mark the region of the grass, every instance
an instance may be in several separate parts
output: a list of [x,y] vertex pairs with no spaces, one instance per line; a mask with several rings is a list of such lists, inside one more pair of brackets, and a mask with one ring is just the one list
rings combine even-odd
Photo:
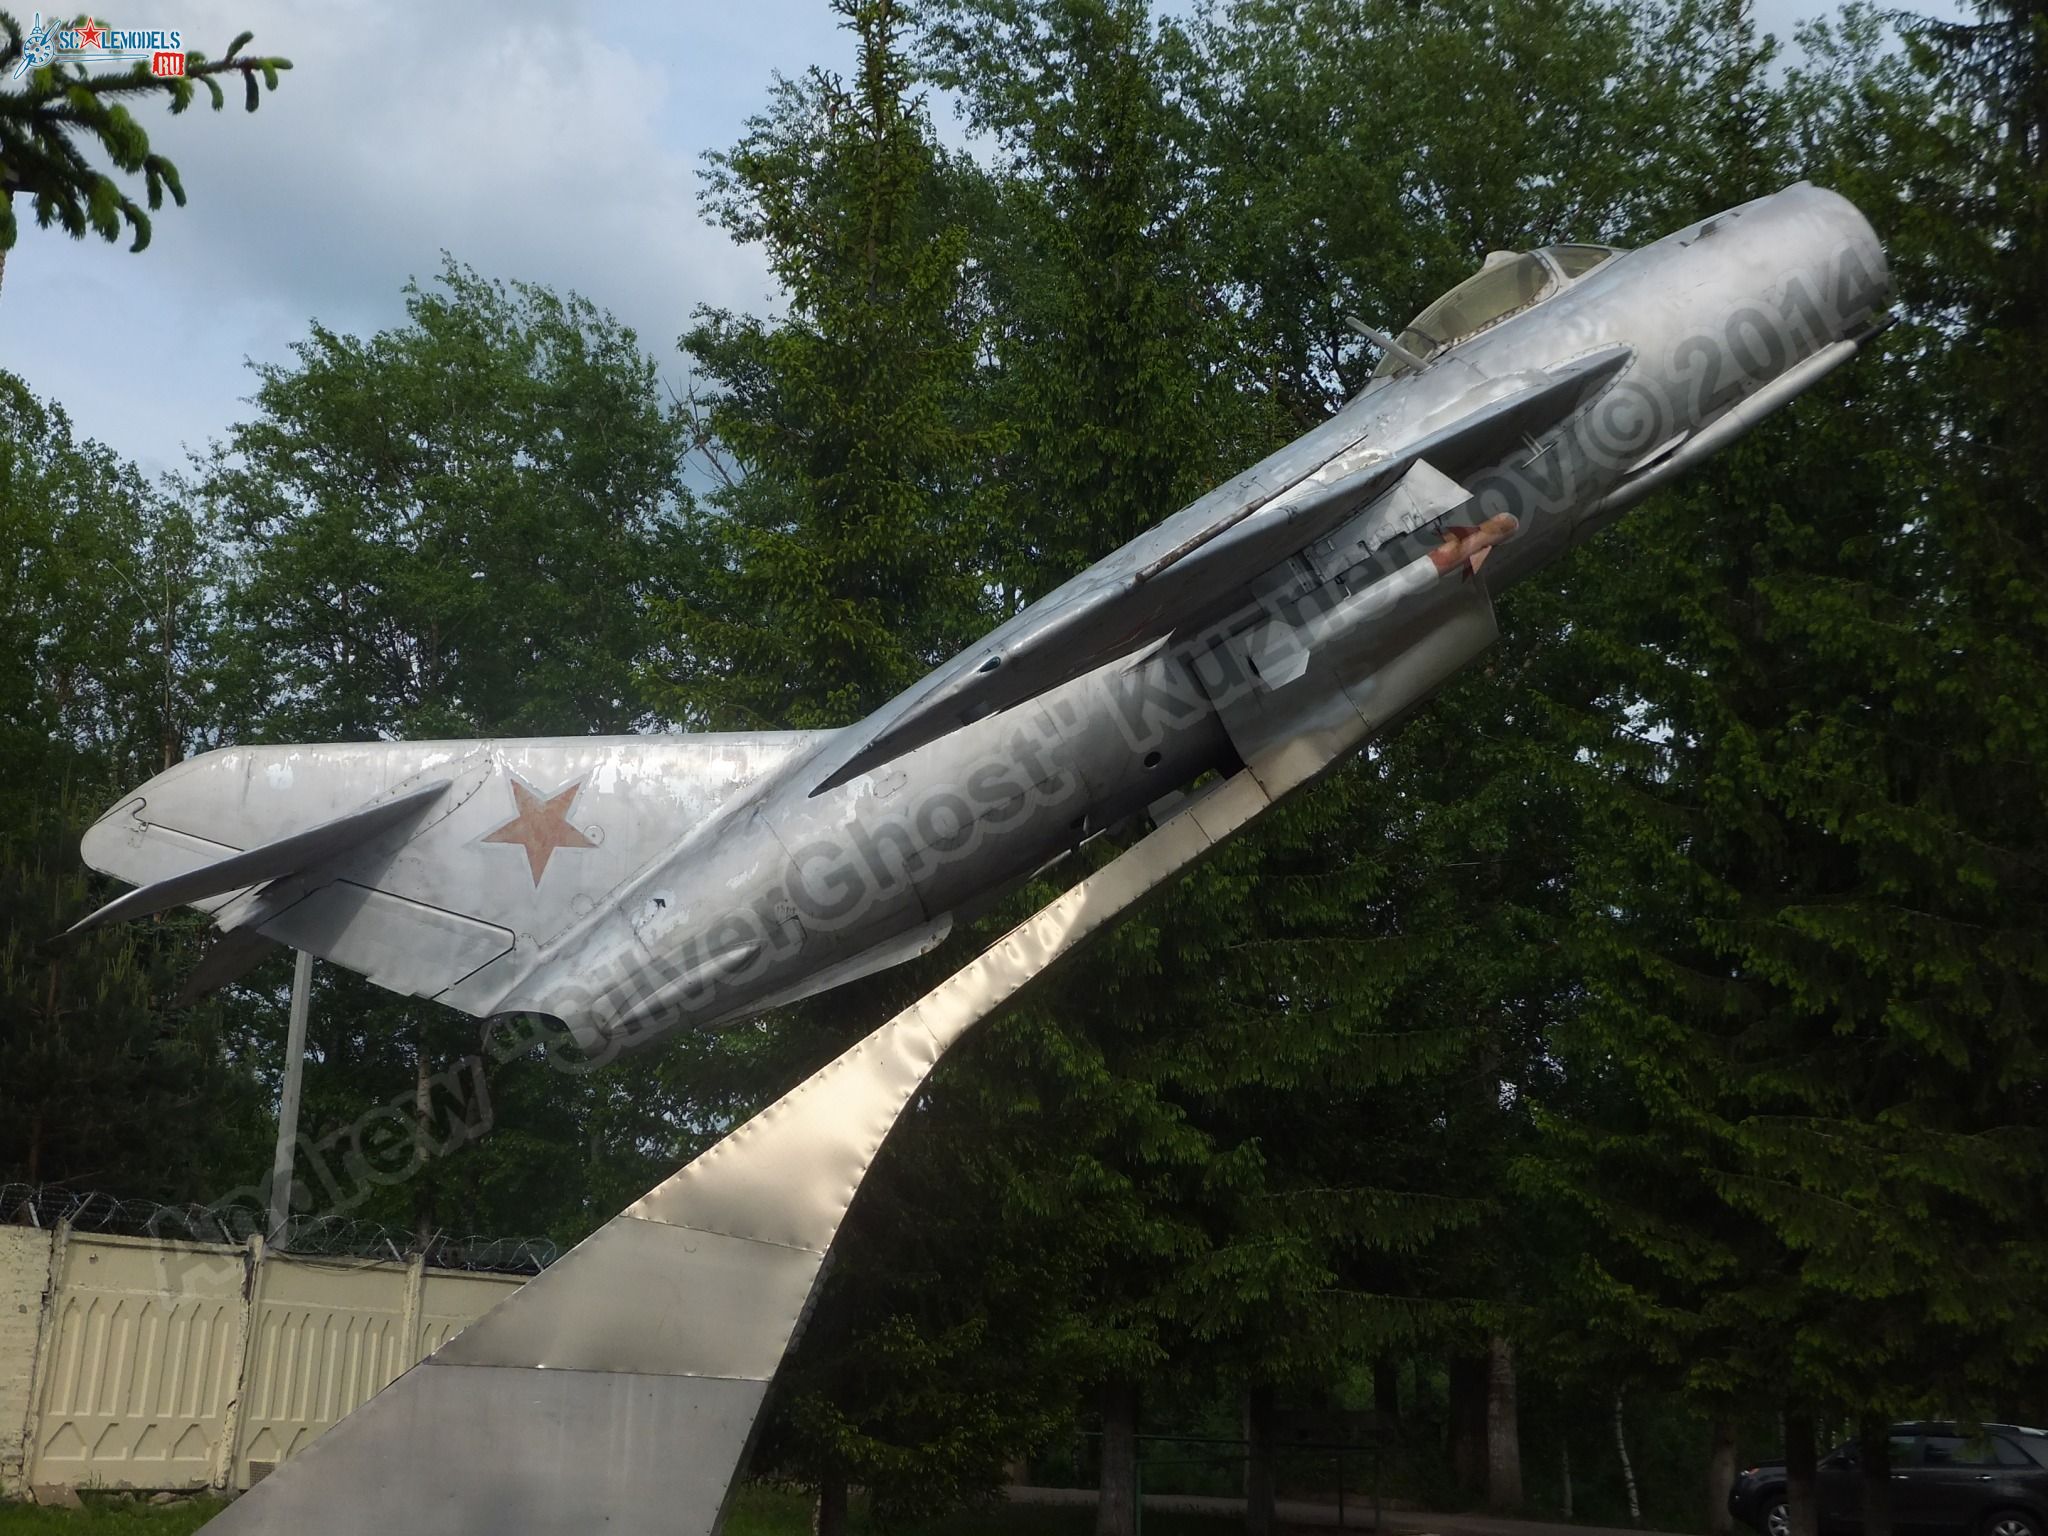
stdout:
[[[187,1536],[225,1506],[211,1499],[157,1508],[119,1495],[86,1494],[84,1510],[72,1511],[0,1502],[0,1536]],[[985,1509],[963,1511],[891,1536],[1090,1536],[1095,1511],[1089,1506],[1024,1506],[998,1504]],[[726,1536],[807,1536],[811,1529],[811,1499],[805,1494],[765,1486],[747,1486],[736,1499],[725,1528]],[[1147,1512],[1144,1519],[1145,1536],[1231,1536],[1242,1530],[1242,1518]],[[855,1509],[855,1531],[881,1536]]]
[[85,1493],[83,1510],[68,1510],[0,1502],[0,1536],[110,1536],[187,1536],[224,1507],[220,1501],[208,1499],[161,1507],[121,1496]]

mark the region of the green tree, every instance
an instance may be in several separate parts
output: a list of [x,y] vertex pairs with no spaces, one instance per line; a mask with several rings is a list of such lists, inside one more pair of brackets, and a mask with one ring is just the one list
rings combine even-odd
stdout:
[[0,745],[12,766],[0,802],[0,1180],[177,1200],[204,1199],[247,1170],[256,1130],[256,1080],[234,1056],[219,1007],[174,1012],[169,1002],[198,952],[199,921],[180,917],[63,946],[49,941],[97,904],[95,889],[77,858],[78,839],[118,794],[181,756],[200,704],[211,632],[205,596],[210,564],[204,531],[179,502],[165,498],[102,444],[76,440],[62,411],[37,401],[17,378],[0,373],[0,545],[9,551],[0,578]]
[[1191,120],[1169,96],[1169,62],[1184,45],[1172,28],[1154,31],[1145,6],[1113,0],[1017,6],[961,4],[936,9],[926,63],[937,83],[956,92],[970,128],[990,140],[997,167],[973,188],[977,300],[986,312],[992,361],[989,408],[1016,433],[1015,451],[999,466],[1013,501],[992,562],[1009,606],[1039,596],[1209,487],[1221,471],[1274,447],[1275,425],[1245,392],[1209,294],[1194,209],[1199,200]]
[[[215,714],[231,739],[276,741],[625,732],[659,718],[648,680],[658,641],[647,612],[672,599],[689,565],[681,538],[683,432],[632,332],[581,298],[485,279],[451,260],[434,286],[408,288],[406,323],[365,339],[314,326],[289,363],[260,368],[254,408],[183,489],[220,527],[227,551]],[[407,1227],[577,1237],[656,1175],[681,1137],[655,1063],[639,1060],[579,1078],[527,1057],[485,1067],[495,1133],[396,1187],[369,1189],[350,1214]],[[310,1035],[304,1122],[315,1143],[342,1136],[381,1105],[412,1115],[431,1079],[478,1049],[477,1025],[430,1003],[395,1000],[356,977],[321,970]],[[284,977],[260,973],[248,1005],[275,1049]]]
[[233,428],[188,490],[214,511],[235,554],[224,598],[236,655],[222,677],[241,730],[267,740],[617,732],[653,721],[646,611],[673,598],[684,567],[681,431],[633,334],[583,300],[530,285],[493,282],[450,260],[433,287],[408,286],[406,324],[365,340],[315,324],[290,363],[259,367],[254,418]]
[[[1051,0],[1021,7],[957,5],[938,12],[928,49],[934,79],[960,93],[969,125],[991,137],[999,168],[978,189],[977,266],[993,326],[991,408],[1017,427],[1017,451],[1003,466],[1018,507],[992,564],[1007,603],[1040,595],[1206,488],[1263,437],[1221,375],[1228,362],[1197,301],[1201,271],[1188,215],[1193,192],[1186,116],[1166,98],[1162,37],[1143,5],[1122,0]],[[1040,989],[965,1061],[1031,1084],[1023,1103],[1004,1080],[977,1089],[1030,1117],[992,1201],[1042,1212],[1072,1236],[1068,1369],[1074,1383],[1098,1389],[1103,1431],[1101,1528],[1123,1530],[1133,1521],[1138,1387],[1169,1364],[1185,1331],[1173,1322],[1162,1292],[1205,1245],[1198,1210],[1188,1202],[1214,1149],[1190,1121],[1177,1078],[1204,1013],[1176,1007],[1173,954],[1188,943],[1207,946],[1199,896],[1180,891],[1166,916],[1126,925]]]
[[1607,4],[1410,4],[1403,0],[1237,0],[1198,11],[1176,86],[1201,120],[1200,196],[1189,212],[1215,270],[1203,296],[1235,318],[1246,388],[1268,397],[1295,434],[1324,419],[1364,383],[1372,361],[1344,319],[1351,310],[1389,328],[1472,272],[1490,249],[1622,236],[1644,223],[1645,162],[1660,155],[1664,70],[1646,27],[1631,8]]
[[[984,630],[991,615],[983,566],[1008,439],[981,407],[977,355],[986,340],[969,300],[956,168],[938,149],[903,52],[904,13],[892,0],[845,0],[836,11],[857,42],[857,66],[846,80],[819,70],[777,85],[771,106],[733,150],[713,158],[706,211],[738,239],[758,245],[784,289],[786,312],[772,320],[707,310],[682,341],[701,380],[697,438],[719,483],[688,518],[700,570],[665,610],[673,654],[660,695],[670,715],[698,728],[843,727],[878,706]],[[755,1461],[818,1487],[823,1529],[840,1528],[849,1484],[861,1484],[886,1512],[942,1508],[992,1484],[1013,1445],[1033,1435],[1040,1411],[1015,1347],[1028,1275],[985,1246],[991,1213],[924,1203],[940,1181],[922,1123],[906,1126],[847,1219],[830,1285],[785,1376],[774,1423]],[[853,986],[758,1029],[740,1028],[701,1046],[684,1075],[724,1105],[760,1104],[921,991],[915,971]],[[931,1289],[938,1252],[960,1268],[962,1288]]]
[[97,149],[122,173],[142,175],[148,210],[159,209],[166,190],[179,207],[185,204],[185,191],[173,162],[150,150],[148,136],[129,109],[129,101],[154,96],[164,97],[174,115],[189,108],[198,85],[206,89],[217,112],[226,102],[220,79],[238,73],[244,78],[246,110],[254,113],[260,101],[259,83],[273,91],[291,62],[280,57],[240,55],[253,33],[239,33],[219,60],[189,51],[183,76],[158,78],[143,61],[121,70],[96,72],[56,54],[44,37],[28,36],[14,16],[0,11],[0,68],[9,84],[0,94],[0,271],[19,234],[13,198],[28,197],[40,228],[55,223],[75,239],[93,233],[112,243],[125,225],[133,232],[132,251],[145,249],[152,233],[149,213],[92,163],[87,150]]
[[[1573,666],[1555,643],[1572,618],[1547,580],[1503,604],[1504,643],[1482,671],[1461,680],[1358,768],[1316,792],[1333,826],[1303,865],[1349,875],[1356,892],[1322,919],[1322,947],[1303,945],[1300,961],[1345,1008],[1375,1022],[1323,1071],[1353,1091],[1333,1120],[1386,1129],[1351,1144],[1352,1180],[1369,1168],[1403,1173],[1411,1207],[1463,1213],[1467,1225],[1428,1244],[1358,1242],[1334,1273],[1350,1293],[1349,1360],[1375,1359],[1389,1400],[1397,1355],[1450,1355],[1448,1417],[1453,1467],[1466,1492],[1504,1506],[1521,1500],[1510,1392],[1516,1344],[1532,1344],[1546,1281],[1525,1255],[1563,1246],[1552,1219],[1513,1196],[1506,1173],[1531,1136],[1532,1107],[1560,1089],[1545,1034],[1574,983],[1557,950],[1569,907],[1556,871],[1570,858],[1569,795],[1526,700]],[[1198,19],[1179,86],[1201,115],[1204,192],[1196,216],[1236,327],[1244,374],[1294,432],[1321,420],[1361,385],[1370,360],[1342,319],[1351,308],[1393,322],[1471,271],[1488,250],[1558,239],[1619,238],[1657,220],[1658,164],[1672,153],[1659,131],[1681,74],[1671,49],[1690,37],[1680,16],[1662,33],[1625,6],[1242,5],[1219,7]],[[1254,933],[1301,936],[1299,885],[1271,885],[1247,905]],[[1359,956],[1349,968],[1329,965],[1328,949],[1350,943]],[[1399,89],[1360,89],[1359,81],[1399,79]]]
[[947,197],[945,168],[901,50],[902,10],[892,0],[834,6],[860,43],[852,81],[818,71],[777,84],[771,109],[733,151],[713,157],[706,211],[739,240],[760,245],[786,296],[786,315],[772,321],[707,310],[681,342],[707,386],[697,438],[721,482],[693,515],[688,530],[704,558],[699,580],[669,611],[676,641],[672,712],[693,724],[725,728],[839,727],[872,710],[970,640],[988,616],[973,559],[992,506],[987,477],[1003,445],[972,413],[974,362],[981,336],[962,308],[965,233]]
[[[2022,313],[2039,277],[2002,254],[2038,214],[2026,196],[2029,135],[1996,126],[2024,94],[1923,43],[1912,71],[1880,51],[1870,18],[1852,13],[1778,105],[1779,150],[1724,161],[1736,175],[1810,169],[1859,198],[1893,251],[1902,321],[1857,368],[1611,534],[1622,558],[1589,568],[1575,590],[1591,712],[1607,722],[1578,744],[1592,826],[1574,869],[1585,999],[1557,1042],[1570,1071],[1636,1106],[1606,1126],[1586,1122],[1559,1135],[1571,1185],[1616,1246],[1589,1245],[1583,1280],[1707,1395],[1774,1389],[1785,1407],[1790,1455],[1810,1468],[1815,1416],[1846,1415],[1870,1427],[1905,1409],[1991,1416],[2024,1393],[2044,1345],[2037,1307],[2042,1207],[2039,687],[2044,655],[2041,609],[2028,583],[2031,447],[1996,448],[2008,401],[2040,386],[2022,333],[1988,319]],[[1868,1527],[1887,1528],[1883,1462],[1867,1457]],[[1706,185],[1697,192],[1722,203],[1763,186]],[[1987,257],[1959,270],[1958,247]]]
[[[1470,1048],[1463,1016],[1409,1012],[1458,939],[1399,927],[1384,902],[1408,843],[1388,858],[1387,823],[1397,819],[1374,772],[1360,767],[1280,815],[1028,999],[948,1081],[1018,1121],[991,1199],[1014,1211],[1056,1213],[1078,1282],[1067,1367],[1078,1381],[1101,1383],[1104,1530],[1127,1529],[1134,1519],[1131,1442],[1142,1384],[1201,1391],[1327,1386],[1355,1362],[1464,1310],[1470,1293],[1440,1307],[1405,1285],[1412,1261],[1485,1207],[1425,1165],[1444,1148],[1430,1128],[1441,1083]],[[1253,96],[1257,81],[1216,77],[1183,30],[1153,27],[1136,4],[1050,3],[1024,7],[957,5],[941,12],[931,43],[936,78],[962,92],[968,122],[993,137],[997,169],[983,188],[976,265],[995,320],[993,406],[1017,420],[1019,446],[1009,477],[1025,490],[1005,587],[1026,595],[1105,552],[1308,424],[1251,347],[1243,248],[1217,236],[1214,187],[1242,167],[1221,159],[1226,135],[1191,110]],[[1245,47],[1262,68],[1281,69],[1302,40],[1275,27]],[[1234,238],[1271,237],[1278,219],[1257,208]]]

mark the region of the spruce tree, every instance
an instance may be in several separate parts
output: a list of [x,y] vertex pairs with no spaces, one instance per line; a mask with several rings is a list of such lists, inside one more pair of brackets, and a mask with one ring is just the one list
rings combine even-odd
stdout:
[[[1212,358],[1196,292],[1184,126],[1164,94],[1159,39],[1144,5],[1122,0],[1054,0],[1019,8],[956,5],[939,14],[930,46],[935,79],[961,92],[969,124],[992,138],[1001,174],[988,184],[978,233],[994,330],[995,408],[1018,427],[1009,474],[1018,510],[996,567],[1010,602],[1032,598],[1121,544],[1226,473],[1242,415],[1228,390],[1204,395]],[[1100,1530],[1121,1531],[1135,1518],[1132,1442],[1141,1386],[1171,1362],[1177,1330],[1162,1293],[1207,1245],[1192,1197],[1215,1149],[1190,1119],[1177,1080],[1205,1017],[1187,1006],[1200,960],[1222,937],[1209,924],[1224,876],[1213,870],[1174,893],[1162,914],[1126,924],[1002,1020],[967,1065],[1001,1066],[1014,1086],[992,1084],[982,1092],[1020,1095],[1034,1121],[993,1198],[1039,1212],[1088,1242],[1076,1259],[1069,1370],[1098,1397],[1104,1425]]]
[[[1355,1183],[1371,1183],[1367,1169],[1401,1173],[1414,1206],[1446,1213],[1439,1240],[1419,1245],[1382,1194],[1382,1245],[1365,1229],[1336,1269],[1354,1361],[1450,1357],[1453,1460],[1491,1502],[1515,1503],[1511,1414],[1486,1415],[1492,1361],[1522,1356],[1550,1370],[1559,1354],[1542,1346],[1550,1268],[1530,1256],[1565,1248],[1556,1219],[1515,1196],[1508,1170],[1531,1142],[1535,1109],[1563,1091],[1546,1034],[1574,984],[1558,948],[1570,907],[1558,873],[1571,859],[1570,786],[1542,746],[1547,723],[1530,699],[1570,677],[1574,664],[1558,643],[1573,619],[1551,578],[1518,590],[1500,606],[1505,638],[1495,655],[1316,796],[1332,827],[1314,857],[1331,877],[1346,869],[1357,894],[1321,917],[1322,947],[1301,950],[1360,1025],[1323,1070],[1350,1089],[1343,1114],[1362,1131],[1349,1150]],[[1361,385],[1371,361],[1342,319],[1352,309],[1394,324],[1502,247],[1622,236],[1653,220],[1642,164],[1671,92],[1642,19],[1620,6],[1424,8],[1355,2],[1305,6],[1233,5],[1198,25],[1184,88],[1200,109],[1211,196],[1200,204],[1206,244],[1227,273],[1246,374],[1296,430],[1321,419]],[[1278,885],[1249,905],[1255,913],[1293,914],[1298,890]],[[1359,90],[1359,80],[1399,78],[1400,90]],[[1340,945],[1352,962],[1331,968],[1323,956]]]
[[[1585,997],[1558,1041],[1569,1071],[1612,1087],[1611,1122],[1557,1127],[1570,1191],[1615,1244],[1589,1244],[1585,1283],[1704,1392],[1777,1391],[1796,1439],[1818,1415],[1882,1416],[1912,1410],[1990,1416],[2024,1389],[2045,1342],[2034,1303],[2042,1251],[2040,778],[2031,748],[2044,652],[2037,600],[2025,579],[2028,454],[1995,448],[2003,393],[2040,387],[1987,361],[1984,335],[1958,329],[1958,316],[2022,312],[2036,278],[1996,258],[1959,270],[1954,245],[1998,251],[2030,217],[1998,121],[1982,82],[1922,51],[1916,78],[1851,31],[1781,100],[1777,154],[1718,157],[1765,184],[1694,186],[1699,213],[1807,168],[1857,197],[1893,251],[1902,321],[1851,370],[1609,535],[1616,553],[1574,586],[1585,681],[1574,705],[1602,722],[1574,745],[1591,827],[1574,869]],[[1926,204],[1937,187],[1957,200],[1935,225]]]
[[[1484,1179],[1445,1179],[1450,1146],[1484,1147],[1484,1136],[1442,1133],[1438,1094],[1472,1081],[1479,1006],[1510,1014],[1501,967],[1472,961],[1469,890],[1427,891],[1425,872],[1478,829],[1458,822],[1465,784],[1431,784],[1449,814],[1412,838],[1416,807],[1389,794],[1388,758],[1355,768],[1276,816],[1032,996],[959,1066],[992,1101],[1008,1090],[1040,1123],[1012,1148],[1007,1198],[1031,1212],[1052,1212],[1099,1247],[1067,1256],[1086,1280],[1071,1360],[1080,1380],[1100,1382],[1105,1447],[1123,1443],[1142,1383],[1224,1390],[1327,1387],[1358,1362],[1433,1330],[1479,1327],[1489,1298],[1420,1283],[1447,1236],[1486,1212]],[[1020,566],[1066,550],[1053,575],[1100,555],[1305,425],[1271,388],[1229,296],[1250,264],[1243,247],[1212,239],[1213,178],[1243,169],[1224,155],[1226,131],[1192,109],[1251,95],[1256,80],[1208,77],[1190,38],[1171,26],[1154,31],[1139,6],[1074,3],[1016,9],[958,4],[942,13],[933,41],[936,77],[962,91],[969,123],[993,135],[999,173],[986,193],[984,283],[997,313],[995,397],[1019,415],[1018,478],[1039,518],[1019,533]],[[1104,1461],[1103,1529],[1129,1522],[1132,1468]],[[1244,44],[1262,70],[1293,46],[1300,40],[1285,32]],[[1254,209],[1238,238],[1274,233],[1271,209]],[[1429,914],[1401,912],[1395,888]]]
[[860,40],[855,78],[846,81],[819,70],[777,85],[772,106],[735,150],[715,156],[706,210],[736,238],[760,245],[785,295],[786,313],[776,321],[705,310],[682,342],[705,386],[696,438],[719,482],[688,524],[705,566],[690,592],[670,609],[677,671],[666,697],[678,718],[711,728],[835,727],[850,724],[967,643],[987,619],[974,561],[990,507],[985,482],[1003,443],[972,417],[970,381],[980,334],[962,310],[966,233],[945,198],[944,166],[902,48],[903,10],[894,0],[844,1],[835,9]]
[[89,71],[83,63],[59,57],[48,43],[47,29],[28,35],[13,15],[0,11],[0,143],[0,271],[19,234],[14,197],[28,198],[40,228],[55,223],[75,239],[92,233],[112,243],[125,225],[133,233],[131,251],[144,250],[152,234],[149,213],[88,159],[87,149],[97,149],[122,173],[142,175],[148,210],[160,209],[165,192],[181,207],[186,195],[174,163],[150,150],[148,136],[129,109],[129,101],[155,96],[164,98],[175,115],[191,106],[197,85],[205,88],[216,112],[226,103],[220,79],[240,74],[247,111],[258,109],[261,86],[274,90],[289,59],[240,54],[254,34],[241,32],[217,61],[189,51],[182,76],[158,77],[144,61],[118,71]]

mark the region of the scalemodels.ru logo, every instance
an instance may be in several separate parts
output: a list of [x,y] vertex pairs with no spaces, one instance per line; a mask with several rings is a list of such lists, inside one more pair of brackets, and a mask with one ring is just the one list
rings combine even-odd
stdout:
[[18,80],[29,70],[60,60],[85,65],[149,61],[151,74],[161,77],[179,77],[185,74],[186,54],[180,30],[131,30],[112,28],[89,18],[67,26],[46,25],[37,11],[12,77]]

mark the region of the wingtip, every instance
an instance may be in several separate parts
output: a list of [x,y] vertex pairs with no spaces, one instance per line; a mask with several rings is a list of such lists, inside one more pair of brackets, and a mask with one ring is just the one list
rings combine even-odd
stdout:
[[60,932],[50,937],[46,942],[55,945],[67,944],[113,921],[118,914],[114,910],[125,900],[125,896],[103,905]]
[[129,891],[97,908],[62,931],[47,937],[45,944],[55,947],[68,946],[88,934],[119,920],[125,906],[136,892]]

